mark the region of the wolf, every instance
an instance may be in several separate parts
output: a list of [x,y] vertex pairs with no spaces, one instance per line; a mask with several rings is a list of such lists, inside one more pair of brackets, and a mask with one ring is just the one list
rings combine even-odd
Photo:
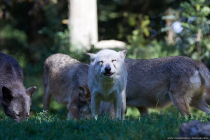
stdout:
[[88,88],[87,80],[88,76],[87,77],[88,71],[88,65],[80,62],[74,59],[67,55],[59,53],[52,55],[48,57],[44,63],[43,81],[44,85],[43,105],[44,109],[45,110],[49,111],[50,103],[52,95],[54,98],[58,103],[67,105],[68,113],[68,117],[72,119],[79,119],[82,117],[89,118],[91,117],[90,110],[90,92]]
[[90,57],[90,61],[91,60],[88,72],[88,86],[91,93],[91,113],[93,118],[94,116],[96,120],[99,113],[101,100],[102,101],[104,102],[104,107],[105,112],[108,108],[109,102],[113,101],[114,105],[115,114],[115,118],[124,119],[124,113],[126,109],[126,94],[127,74],[126,66],[124,62],[127,50],[125,50],[117,52],[113,50],[105,49],[104,49],[95,54],[87,53]]
[[208,107],[208,105],[204,99],[204,95],[210,95],[210,73],[208,69],[202,62],[196,61],[188,57],[180,56],[174,56],[172,57],[165,57],[161,58],[144,60],[138,59],[134,60],[129,58],[125,59],[128,75],[128,80],[126,90],[126,95],[127,105],[130,106],[137,107],[141,114],[149,114],[148,108],[164,107],[169,105],[173,103],[180,113],[189,117],[190,113],[189,106],[193,107],[210,114]]
[[11,118],[18,122],[22,120],[24,120],[30,115],[31,98],[37,88],[36,86],[31,87],[27,89],[26,90],[23,84],[23,73],[21,68],[19,64],[15,58],[9,55],[3,54],[5,53],[0,53],[0,102],[3,107],[5,114]]

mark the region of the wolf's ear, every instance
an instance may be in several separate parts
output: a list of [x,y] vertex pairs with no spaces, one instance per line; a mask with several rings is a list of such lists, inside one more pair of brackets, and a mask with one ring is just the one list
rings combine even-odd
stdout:
[[26,94],[30,97],[32,97],[37,88],[38,87],[34,86],[32,87],[28,87],[30,88],[26,89]]
[[3,100],[2,104],[5,106],[8,106],[13,98],[13,96],[12,91],[8,88],[4,86],[2,88]]
[[90,95],[89,90],[85,87],[81,85],[78,86],[78,87],[80,91],[79,93],[79,97],[81,101],[85,101],[85,99],[91,98],[89,97]]
[[121,57],[124,58],[125,58],[127,51],[127,49],[126,49],[122,51],[119,51]]
[[95,60],[96,54],[90,53],[85,53],[90,56],[91,63],[92,62]]

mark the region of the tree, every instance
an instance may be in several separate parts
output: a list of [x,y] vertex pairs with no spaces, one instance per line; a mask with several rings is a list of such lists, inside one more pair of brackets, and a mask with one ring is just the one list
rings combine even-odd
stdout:
[[69,21],[70,33],[70,37],[71,49],[76,49],[80,50],[84,49],[86,50],[90,49],[90,46],[94,44],[98,41],[98,36],[97,17],[97,1],[95,0],[69,0]]

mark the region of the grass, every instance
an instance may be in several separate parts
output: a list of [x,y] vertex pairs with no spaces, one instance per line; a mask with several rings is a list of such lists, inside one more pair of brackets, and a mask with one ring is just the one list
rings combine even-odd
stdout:
[[5,140],[10,139],[22,139],[20,140],[29,139],[39,140],[46,139],[81,139],[85,139],[89,140],[96,139],[102,140],[113,139],[117,140],[124,139],[135,139],[139,140],[144,139],[165,139],[168,137],[176,137],[178,134],[179,128],[182,123],[187,122],[193,120],[200,120],[204,122],[210,121],[210,116],[203,114],[204,113],[195,114],[188,118],[187,117],[183,117],[179,114],[163,114],[153,113],[149,116],[145,116],[138,118],[133,119],[127,116],[124,121],[116,120],[110,120],[108,116],[103,117],[99,117],[97,121],[93,119],[88,120],[82,119],[78,121],[75,120],[61,119],[56,115],[50,115],[49,117],[45,117],[45,112],[40,112],[35,115],[27,120],[23,122],[17,123],[7,118],[0,118],[0,138]]
[[28,87],[35,85],[39,88],[38,89],[32,98],[31,114],[29,119],[26,121],[18,123],[6,117],[1,108],[0,113],[0,138],[5,140],[10,139],[24,140],[25,139],[41,140],[50,139],[56,140],[65,139],[77,140],[84,139],[89,140],[96,139],[103,140],[112,139],[116,140],[127,139],[134,139],[138,140],[145,139],[149,139],[153,140],[160,139],[167,139],[167,137],[178,137],[179,128],[182,123],[191,121],[192,120],[200,120],[204,122],[210,122],[210,115],[207,115],[203,112],[191,109],[192,114],[191,117],[184,117],[180,115],[180,114],[174,106],[164,109],[150,109],[151,115],[149,116],[141,116],[136,108],[128,108],[127,111],[126,118],[124,121],[116,120],[111,120],[108,116],[102,117],[99,116],[98,120],[90,119],[91,120],[82,119],[78,121],[74,120],[68,120],[67,115],[66,106],[58,104],[56,101],[52,100],[51,105],[51,112],[49,117],[46,117],[46,112],[43,112],[42,97],[43,93],[43,89],[42,80],[41,76],[33,77],[25,76],[25,86]]

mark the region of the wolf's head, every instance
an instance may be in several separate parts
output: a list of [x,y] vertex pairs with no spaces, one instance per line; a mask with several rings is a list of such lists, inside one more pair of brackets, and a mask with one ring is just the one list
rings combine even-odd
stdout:
[[90,91],[86,85],[79,85],[78,88],[78,94],[74,94],[79,96],[72,96],[71,98],[71,102],[67,105],[68,113],[69,118],[73,119],[77,118],[75,119],[80,119],[82,117],[86,118],[90,118],[91,116],[91,106],[90,101],[91,103]]
[[24,91],[13,90],[8,88],[8,87],[3,86],[2,89],[2,96],[1,103],[4,109],[5,114],[10,117],[14,119],[14,120],[18,122],[25,119],[29,116],[31,103],[31,98],[35,91],[37,87],[31,87],[27,89]]
[[88,53],[89,57],[90,55],[91,64],[90,62],[90,67],[94,67],[95,72],[101,77],[113,77],[115,75],[119,75],[121,71],[121,68],[124,63],[124,59],[126,55],[127,50],[125,50],[117,52],[113,50],[104,49],[106,50],[102,50],[95,54]]
[[79,96],[79,105],[80,117],[78,118],[82,117],[86,118],[90,118],[91,116],[91,97],[90,92],[87,86],[84,86],[80,85],[79,88],[80,89]]

